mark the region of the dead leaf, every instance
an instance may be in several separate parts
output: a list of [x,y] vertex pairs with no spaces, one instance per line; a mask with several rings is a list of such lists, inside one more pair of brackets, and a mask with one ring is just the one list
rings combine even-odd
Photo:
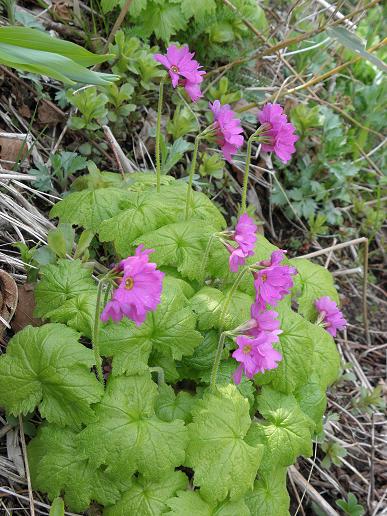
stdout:
[[53,105],[47,102],[42,102],[38,108],[38,119],[41,124],[48,125],[55,125],[63,121],[64,118],[60,111],[56,109]]
[[7,452],[8,459],[12,461],[18,473],[21,477],[25,477],[25,471],[23,457],[21,448],[19,442],[19,436],[18,427],[7,432],[6,436]]
[[12,329],[15,333],[23,329],[26,325],[39,326],[42,324],[42,320],[34,317],[33,314],[35,307],[34,288],[34,284],[26,283],[18,286],[18,302],[16,310],[13,318],[11,324]]
[[16,162],[20,162],[26,159],[28,155],[29,151],[29,144],[27,140],[27,135],[23,134],[19,134],[9,133],[0,132],[0,160],[2,167],[11,170]]
[[59,17],[63,20],[67,21],[71,21],[73,17],[73,2],[70,0],[52,0],[52,11]]
[[4,332],[6,327],[10,327],[8,323],[9,323],[13,316],[15,312],[17,306],[18,298],[18,291],[16,283],[12,276],[6,272],[2,270],[0,270],[0,338]]

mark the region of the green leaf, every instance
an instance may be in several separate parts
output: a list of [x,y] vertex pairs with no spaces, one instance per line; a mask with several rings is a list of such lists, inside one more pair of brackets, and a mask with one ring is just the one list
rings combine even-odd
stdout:
[[75,259],[80,258],[85,252],[88,248],[94,236],[94,232],[90,230],[86,229],[81,233],[81,234],[79,238],[74,256]]
[[88,294],[96,292],[96,287],[91,275],[91,270],[84,268],[79,260],[70,261],[63,259],[56,264],[50,264],[41,268],[42,278],[35,289],[35,296],[36,304],[35,313],[36,317],[43,317],[49,312],[61,307],[67,300],[72,299],[80,294]]
[[260,473],[259,478],[254,484],[253,492],[246,495],[246,504],[250,510],[251,516],[289,516],[289,505],[290,499],[286,487],[286,482],[287,468],[275,467],[277,468]]
[[314,373],[307,383],[299,388],[295,393],[296,398],[302,411],[313,420],[316,426],[314,431],[317,433],[321,432],[323,428],[323,416],[326,409],[327,401],[325,392],[322,388],[318,377]]
[[201,498],[199,491],[180,491],[175,498],[171,498],[168,502],[168,506],[172,509],[164,514],[174,516],[190,515],[201,516],[250,516],[250,513],[243,499],[235,501],[226,501],[218,505],[211,504]]
[[203,21],[206,17],[208,15],[214,14],[216,10],[216,2],[213,0],[198,0],[194,3],[189,0],[182,0],[181,4],[181,8],[184,15],[188,18],[194,16],[196,20]]
[[290,393],[307,382],[313,367],[313,343],[309,333],[311,324],[302,317],[283,304],[280,309],[277,307],[280,314],[280,327],[283,332],[280,336],[280,342],[274,346],[282,355],[282,359],[279,363],[277,368],[262,375],[260,374],[255,378],[270,378],[273,387],[278,390],[285,393]]
[[[187,185],[174,184],[170,186],[163,186],[160,193],[153,191],[126,194],[126,201],[120,205],[123,211],[110,219],[102,223],[99,236],[101,241],[113,241],[117,252],[122,256],[127,256],[133,248],[133,242],[142,235],[168,224],[184,220],[187,191]],[[218,230],[226,225],[224,219],[219,211],[203,193],[193,192],[193,201],[194,218],[205,220],[209,219]]]
[[0,28],[0,42],[28,49],[57,53],[70,59],[83,66],[91,66],[105,61],[110,57],[108,54],[98,55],[92,53],[80,46],[71,42],[52,37],[47,33],[37,30],[29,28],[8,26]]
[[164,226],[159,229],[143,235],[136,240],[135,245],[143,244],[147,248],[151,248],[155,249],[152,259],[160,266],[168,266],[175,267],[181,274],[183,278],[187,278],[191,280],[202,279],[202,269],[203,257],[209,238],[216,230],[208,224],[198,220],[192,220],[189,222],[183,222]]
[[347,500],[343,499],[336,500],[336,504],[347,516],[361,516],[365,513],[364,508],[359,503],[358,505],[358,501],[356,497],[353,493],[348,493]]
[[170,37],[186,27],[186,17],[182,14],[180,5],[168,0],[164,0],[161,4],[158,2],[150,1],[146,10],[141,14],[142,28],[147,36],[154,32],[157,38],[162,39],[166,44],[170,39]]
[[117,80],[118,76],[89,70],[83,66],[64,56],[52,52],[36,50],[15,45],[1,42],[1,32],[0,34],[0,62],[4,65],[20,70],[34,73],[51,77],[66,84],[73,85],[80,83],[100,85],[106,85],[113,81]]
[[117,252],[122,256],[127,256],[132,249],[134,240],[143,234],[158,228],[176,220],[176,211],[168,208],[162,192],[150,192],[130,193],[126,194],[125,202],[120,205],[126,209],[101,223],[99,234],[100,242],[113,241]]
[[[222,292],[220,290],[210,287],[203,287],[190,299],[190,305],[193,310],[198,316],[198,327],[201,331],[213,328],[220,329],[221,324],[220,317],[227,297],[228,291]],[[228,309],[224,315],[222,328],[225,330],[230,330],[235,328],[244,322],[250,319],[250,309],[253,299],[248,295],[237,290],[233,295]]]
[[262,457],[263,446],[259,444],[252,446],[248,445],[244,438],[248,431],[251,424],[248,401],[240,394],[234,385],[217,388],[216,392],[206,392],[202,400],[198,401],[193,411],[193,422],[188,425],[189,431],[189,442],[187,452],[187,466],[194,468],[194,485],[201,487],[201,494],[207,500],[215,502],[224,500],[228,495],[231,500],[240,498],[251,488]]
[[171,422],[175,419],[180,419],[188,423],[192,418],[191,411],[196,402],[195,397],[190,393],[183,391],[179,391],[176,395],[172,387],[166,384],[162,384],[159,388],[159,397],[157,398],[155,408],[157,416],[164,421]]
[[258,409],[260,413],[266,420],[262,423],[257,424],[257,429],[262,430],[267,440],[267,445],[265,448],[265,454],[263,462],[265,468],[274,468],[274,466],[287,466],[293,464],[296,459],[299,455],[310,456],[312,452],[311,430],[313,429],[313,423],[301,410],[294,396],[283,394],[267,386],[263,386],[261,393],[257,398]]
[[387,67],[385,63],[380,59],[376,56],[365,50],[365,45],[361,38],[358,37],[355,33],[351,32],[344,27],[334,27],[326,29],[329,36],[336,39],[343,45],[347,48],[354,51],[357,54],[363,58],[368,60],[380,70],[383,72],[387,72]]
[[164,422],[155,415],[154,404],[158,394],[157,386],[151,379],[149,373],[144,375],[125,377],[111,377],[108,381],[104,397],[101,402],[96,408],[97,422],[89,425],[80,435],[82,444],[88,452],[90,459],[96,466],[103,464],[108,466],[106,471],[121,479],[122,475],[126,478],[132,473],[138,471],[148,478],[159,479],[184,462],[188,435],[183,421]]
[[330,334],[321,327],[310,323],[309,328],[310,335],[312,339],[314,347],[313,356],[313,371],[318,378],[322,389],[325,392],[328,386],[334,383],[339,378],[340,364],[340,357],[334,340]]
[[146,321],[139,327],[125,319],[119,323],[107,323],[101,331],[100,344],[102,354],[113,357],[113,375],[125,374],[132,374],[146,370],[150,353],[152,348],[165,356],[180,360],[183,355],[191,355],[196,346],[200,344],[203,338],[201,334],[195,330],[196,324],[196,317],[189,307],[183,307],[187,300],[181,290],[177,289],[174,282],[170,282],[168,276],[164,280],[163,292],[160,305],[155,312],[149,312]]
[[0,405],[5,407],[10,413],[16,415],[31,412],[38,406],[42,416],[49,421],[63,426],[70,425],[77,427],[94,419],[94,413],[90,405],[99,401],[104,389],[90,370],[94,363],[94,356],[92,350],[86,348],[78,342],[79,333],[61,324],[47,324],[36,328],[28,326],[14,336],[7,345],[7,353],[0,357]]
[[117,487],[102,470],[91,465],[86,456],[78,446],[78,434],[67,428],[61,428],[51,424],[44,424],[39,427],[37,436],[31,440],[28,446],[28,457],[32,483],[34,488],[47,493],[51,500],[63,494],[66,505],[73,511],[82,512],[87,509],[92,500],[102,504],[112,504],[119,498],[120,494]]
[[47,239],[48,244],[51,250],[55,252],[55,254],[61,258],[65,258],[66,254],[66,242],[64,236],[60,230],[56,229],[48,232]]
[[127,198],[128,194],[124,191],[117,188],[101,188],[92,191],[86,190],[70,193],[62,200],[57,203],[51,210],[50,217],[58,217],[61,222],[67,222],[81,226],[94,232],[98,232],[101,222],[115,216],[120,210],[120,203]]
[[53,500],[50,510],[49,516],[64,516],[64,509],[65,511],[63,499],[59,497],[58,497]]
[[298,312],[309,320],[313,321],[316,317],[316,310],[313,303],[319,298],[323,296],[328,296],[337,303],[339,303],[339,298],[335,288],[333,278],[330,272],[322,266],[315,264],[305,259],[292,259],[290,262],[292,266],[296,267],[298,274],[296,281],[300,281],[301,294],[298,300]]
[[183,357],[182,362],[184,366],[202,372],[211,368],[214,360],[218,344],[219,337],[218,332],[212,330],[205,333],[203,341],[196,347],[192,355],[193,356]]
[[81,294],[64,302],[61,306],[45,314],[45,317],[52,322],[64,323],[68,326],[79,332],[86,337],[91,338],[94,324],[94,320],[96,304],[97,293],[88,293],[84,294]]
[[163,478],[155,480],[151,480],[140,477],[133,480],[129,490],[125,492],[120,500],[112,507],[105,508],[104,512],[104,516],[126,516],[130,515],[147,516],[154,516],[164,514],[169,505],[168,500],[174,496],[176,492],[186,488],[188,480],[185,474],[180,471],[173,471]]

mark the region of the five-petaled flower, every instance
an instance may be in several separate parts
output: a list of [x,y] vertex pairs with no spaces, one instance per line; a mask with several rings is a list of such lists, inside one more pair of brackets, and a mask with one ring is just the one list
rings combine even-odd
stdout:
[[141,244],[135,251],[135,256],[131,256],[121,261],[117,269],[123,273],[122,277],[118,278],[119,286],[113,292],[111,300],[107,303],[101,315],[101,321],[107,322],[110,318],[117,323],[125,316],[134,321],[137,325],[141,325],[145,320],[148,312],[155,310],[160,302],[164,273],[158,270],[156,264],[149,262],[149,254],[154,251],[150,249],[144,250]]
[[243,131],[240,120],[237,118],[235,113],[228,104],[222,105],[219,100],[215,100],[213,104],[209,103],[209,106],[214,115],[214,119],[217,142],[221,149],[226,160],[231,163],[232,161],[232,157],[243,144],[244,140],[242,135]]
[[274,152],[283,163],[287,163],[291,159],[291,155],[295,152],[295,148],[294,143],[298,140],[298,136],[294,134],[295,128],[288,120],[286,115],[283,111],[283,108],[278,104],[267,103],[258,116],[259,123],[268,127],[262,134],[268,142],[262,143],[262,150],[265,152]]
[[226,246],[230,253],[229,264],[231,272],[237,272],[240,265],[244,265],[247,257],[254,255],[254,251],[256,239],[256,232],[257,228],[252,219],[245,213],[239,219],[236,225],[235,231],[231,238],[237,243],[237,247],[234,247],[228,244]]
[[278,362],[282,360],[282,354],[273,348],[273,342],[278,342],[278,337],[272,333],[261,332],[257,337],[244,335],[238,336],[236,340],[238,347],[232,354],[233,358],[240,363],[233,376],[235,384],[239,384],[241,380],[244,371],[246,378],[251,378],[258,373],[262,373],[267,370],[273,369],[278,366]]
[[258,263],[263,268],[254,272],[254,284],[256,292],[256,300],[255,305],[252,309],[254,312],[264,310],[267,304],[271,306],[275,306],[282,300],[285,295],[289,294],[290,290],[293,286],[293,281],[292,276],[297,273],[296,268],[286,265],[282,265],[281,263],[285,256],[285,252],[281,250],[277,250],[272,253],[270,260],[265,260]]
[[191,53],[187,45],[179,48],[175,45],[169,45],[166,55],[160,54],[155,54],[154,59],[164,65],[167,69],[170,76],[173,88],[176,88],[178,85],[183,86],[193,102],[195,102],[203,96],[200,89],[200,85],[206,72],[202,69],[201,65],[193,58],[195,54],[194,52]]
[[323,296],[315,301],[315,306],[319,313],[319,319],[321,320],[322,324],[328,333],[329,333],[335,338],[337,330],[341,330],[344,329],[347,323],[342,313],[335,302],[328,296]]

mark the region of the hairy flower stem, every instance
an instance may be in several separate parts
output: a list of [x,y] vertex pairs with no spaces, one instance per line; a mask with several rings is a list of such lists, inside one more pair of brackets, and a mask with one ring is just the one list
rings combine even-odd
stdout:
[[210,387],[212,390],[215,388],[216,384],[217,375],[220,362],[223,351],[225,339],[229,332],[223,330],[224,320],[228,310],[231,301],[233,296],[238,288],[246,272],[250,272],[250,268],[245,266],[238,274],[231,288],[228,293],[226,298],[224,302],[219,321],[220,325],[220,336],[218,345],[212,369],[210,379]]
[[[263,131],[262,126],[256,130],[249,138],[247,144],[247,154],[246,159],[245,170],[243,180],[242,196],[241,205],[241,215],[247,211],[247,192],[249,172],[251,162],[252,144],[255,141],[259,141],[258,135]],[[259,147],[258,154],[260,150],[260,145]]]
[[165,377],[163,368],[158,366],[154,366],[156,367],[150,367],[149,370],[152,374],[152,372],[156,372],[157,373],[158,383],[159,386],[165,383]]
[[247,204],[247,193],[248,181],[249,171],[251,160],[251,154],[253,138],[253,134],[248,140],[247,145],[247,154],[246,159],[245,170],[243,180],[242,196],[241,207],[241,214],[244,214],[246,212]]
[[192,198],[192,188],[193,178],[196,166],[198,150],[200,140],[202,136],[202,132],[196,136],[195,141],[193,155],[189,175],[186,203],[185,220],[188,220],[189,215],[191,206]]
[[104,277],[99,283],[97,293],[97,297],[95,314],[93,331],[92,336],[92,345],[94,353],[98,380],[104,385],[104,381],[102,367],[102,362],[99,349],[99,339],[100,317],[100,311],[101,305],[102,291],[105,279]]
[[156,174],[157,188],[157,192],[160,192],[161,182],[161,159],[160,150],[161,128],[161,117],[162,113],[163,97],[164,83],[165,79],[163,77],[160,82],[159,92],[158,107],[157,115],[156,138],[155,150],[156,164]]
[[207,264],[213,241],[216,235],[216,233],[212,233],[207,243],[205,251],[202,259],[201,270],[199,277],[199,279],[203,284],[205,280],[205,278]]

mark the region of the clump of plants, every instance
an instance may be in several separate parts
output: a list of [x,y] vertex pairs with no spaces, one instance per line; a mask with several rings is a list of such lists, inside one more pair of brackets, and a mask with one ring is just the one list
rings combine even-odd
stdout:
[[[206,138],[218,146],[229,162],[244,143],[239,119],[229,106],[216,101],[209,106],[214,120],[197,135],[187,182],[163,174],[161,155],[161,120],[164,87],[168,87],[167,77],[162,77],[156,133],[156,174],[134,173],[123,177],[89,167],[89,174],[77,181],[77,188],[52,208],[51,217],[60,219],[53,262],[41,267],[35,291],[37,316],[48,322],[38,328],[26,327],[9,341],[6,354],[0,357],[0,404],[12,415],[28,415],[37,411],[42,421],[27,448],[33,486],[53,499],[61,495],[70,511],[84,511],[93,501],[103,506],[105,515],[203,514],[276,515],[288,514],[289,499],[286,487],[286,471],[301,456],[311,456],[313,436],[321,431],[327,389],[339,374],[339,358],[333,338],[345,325],[332,277],[326,269],[304,259],[292,259],[261,236],[247,210],[247,182],[252,142],[259,141],[263,152],[272,152],[286,163],[291,157],[297,137],[280,105],[268,104],[260,115],[258,128],[249,138],[240,212],[235,229],[229,228],[218,208],[203,194],[191,189],[201,140]],[[202,96],[200,88],[204,72],[187,47],[171,46],[166,54],[154,57],[167,68],[173,88],[183,87],[193,101]],[[57,244],[74,226],[82,231],[76,243],[66,247]]]

